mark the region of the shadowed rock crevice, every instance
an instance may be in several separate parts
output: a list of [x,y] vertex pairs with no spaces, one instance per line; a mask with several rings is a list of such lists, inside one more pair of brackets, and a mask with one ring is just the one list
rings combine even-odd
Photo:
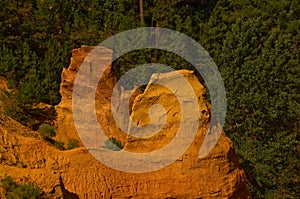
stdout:
[[63,198],[66,199],[79,199],[79,196],[78,195],[67,190],[64,185],[62,178],[60,176],[60,186],[62,190]]

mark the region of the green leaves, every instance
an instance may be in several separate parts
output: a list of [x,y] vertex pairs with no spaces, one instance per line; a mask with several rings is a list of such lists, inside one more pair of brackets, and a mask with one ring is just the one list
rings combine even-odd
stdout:
[[124,146],[122,142],[118,140],[114,137],[112,137],[105,141],[105,145],[104,148],[115,151],[119,151],[123,149]]
[[39,132],[39,133],[43,139],[48,140],[55,136],[56,135],[56,131],[54,127],[47,124],[41,124],[38,130]]
[[4,191],[4,193],[7,199],[17,199],[15,198],[24,199],[34,199],[41,198],[42,192],[39,187],[36,187],[32,184],[18,184],[13,181],[12,177],[6,175],[4,179],[2,179],[2,187]]
[[69,141],[68,139],[67,149],[70,150],[76,148],[78,148],[80,145],[78,140],[74,139],[70,139]]
[[[289,10],[289,6],[286,2],[278,1],[274,4],[264,1],[255,3],[264,5],[265,7],[254,8],[253,13],[246,17],[244,11],[248,11],[249,5],[238,2],[230,3],[218,2],[229,9],[216,7],[220,10],[219,18],[215,18],[210,24],[225,23],[232,20],[231,16],[241,16],[230,27],[223,38],[222,45],[220,41],[216,39],[217,44],[207,44],[217,47],[211,50],[218,55],[215,59],[219,66],[226,88],[228,105],[225,131],[232,140],[246,172],[249,185],[254,197],[278,197],[291,198],[299,195],[299,167],[300,163],[299,154],[296,150],[297,143],[296,138],[300,125],[299,118],[300,98],[299,69],[299,57],[297,47],[297,38],[294,30],[285,29],[288,23],[300,24],[290,20],[294,18],[285,10]],[[212,30],[220,35],[220,30],[216,24]],[[263,12],[269,9],[276,13],[276,17],[273,13]],[[228,11],[234,6],[234,11]],[[275,18],[266,18],[273,15]]]

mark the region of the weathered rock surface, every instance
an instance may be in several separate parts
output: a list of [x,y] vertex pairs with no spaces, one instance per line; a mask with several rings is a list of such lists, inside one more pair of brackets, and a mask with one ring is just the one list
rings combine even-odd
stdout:
[[[56,139],[65,143],[66,143],[71,139],[75,139],[80,140],[74,122],[72,107],[72,92],[74,84],[74,81],[77,75],[79,69],[84,60],[88,63],[94,66],[94,70],[102,70],[104,71],[101,77],[94,77],[96,81],[100,80],[95,94],[95,100],[96,114],[101,127],[108,137],[114,136],[123,141],[126,139],[126,135],[122,133],[114,121],[111,110],[111,97],[113,89],[117,82],[117,77],[111,65],[107,66],[107,63],[110,63],[112,59],[112,51],[102,47],[94,47],[84,46],[80,48],[72,50],[72,56],[70,65],[68,68],[64,68],[62,74],[62,79],[60,87],[60,93],[62,97],[60,104],[56,106],[57,114],[57,134]],[[122,88],[117,89],[121,100],[131,95],[130,106],[132,106],[134,97],[140,93],[138,90],[127,91]],[[118,113],[121,114],[124,110],[118,108]],[[90,78],[89,73],[85,78]],[[119,104],[123,102],[116,102]],[[81,105],[85,107],[85,104]]]
[[[93,49],[94,47],[83,46],[82,48],[72,50],[72,56],[70,65],[68,68],[64,68],[62,74],[62,79],[60,87],[60,93],[62,97],[60,104],[56,108],[58,116],[57,119],[57,136],[56,138],[60,141],[67,143],[69,139],[75,139],[79,140],[76,128],[73,121],[72,106],[72,92],[75,78],[80,67],[84,60],[90,52],[94,49],[93,55],[89,56],[90,60],[87,60],[91,63],[96,60],[100,65],[104,67],[104,64],[100,64],[105,62],[112,59],[112,53],[109,49],[101,48]],[[109,66],[105,73],[105,79],[102,78],[101,84],[101,88],[97,89],[105,93],[111,90],[111,86],[115,85],[117,80],[115,75],[112,70],[112,66]]]
[[[151,172],[135,174],[118,171],[108,167],[98,161],[83,147],[62,152],[50,144],[38,138],[37,133],[23,129],[14,121],[0,114],[0,175],[8,174],[19,182],[31,182],[40,186],[44,192],[49,194],[54,198],[247,198],[251,197],[246,187],[246,178],[235,153],[231,142],[226,135],[222,133],[215,147],[205,158],[199,159],[198,155],[201,144],[209,126],[210,117],[210,106],[205,98],[205,90],[191,71],[179,71],[186,78],[195,91],[199,106],[200,124],[195,138],[188,149],[173,163],[163,169]],[[98,92],[96,96],[96,108],[99,122],[108,136],[114,136],[126,143],[124,149],[133,152],[146,153],[163,147],[172,141],[177,131],[181,113],[178,101],[172,92],[164,87],[155,84],[157,79],[176,81],[172,73],[164,74],[157,76],[153,75],[144,93],[137,95],[132,102],[132,109],[131,118],[142,127],[150,123],[149,110],[155,104],[160,104],[167,111],[166,122],[161,131],[146,139],[140,139],[122,132],[115,123],[109,110],[110,94],[116,82],[116,78],[110,66],[101,78]],[[72,52],[73,57],[69,68],[63,70],[61,89],[62,101],[57,108],[58,116],[58,140],[67,142],[70,138],[79,139],[73,123],[71,99],[73,82],[79,67],[87,53],[91,51],[91,47],[83,47]],[[154,116],[159,117],[162,112],[158,111]],[[126,95],[125,91],[120,91],[120,95]],[[102,94],[107,97],[100,98]],[[99,53],[106,51],[102,49]]]
[[161,170],[154,172],[142,174],[134,174],[126,173],[114,170],[100,163],[88,153],[87,149],[81,148],[68,151],[61,151],[39,139],[31,137],[25,137],[7,132],[5,126],[0,129],[1,139],[1,161],[0,168],[1,178],[6,174],[11,176],[19,182],[30,182],[40,186],[47,194],[51,193],[53,198],[165,198],[245,198],[250,197],[245,185],[245,176],[243,171],[239,166],[238,160],[235,154],[230,141],[223,133],[217,145],[207,158],[201,160],[197,159],[197,151],[193,151],[200,144],[195,141],[194,146],[182,156],[176,162]]

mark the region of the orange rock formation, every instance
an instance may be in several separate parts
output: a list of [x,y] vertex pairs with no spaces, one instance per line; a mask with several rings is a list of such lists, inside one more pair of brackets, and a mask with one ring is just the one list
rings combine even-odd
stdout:
[[[0,115],[0,175],[8,174],[18,181],[29,182],[39,185],[45,193],[54,198],[164,198],[251,198],[246,186],[246,178],[235,153],[231,142],[226,135],[222,132],[217,144],[205,158],[199,160],[198,153],[209,125],[210,117],[210,106],[205,97],[205,90],[191,71],[180,71],[194,89],[198,100],[200,115],[200,124],[194,140],[189,148],[173,163],[166,167],[156,171],[145,173],[128,173],[112,169],[96,160],[84,147],[66,151],[61,151],[39,138],[36,132],[31,131],[5,116]],[[147,139],[139,139],[122,132],[114,122],[110,108],[110,94],[117,80],[112,68],[110,66],[101,78],[97,92],[96,101],[98,120],[107,135],[116,137],[125,143],[125,150],[133,152],[147,152],[159,149],[170,142],[174,137],[178,128],[177,124],[181,114],[178,102],[173,94],[166,88],[155,84],[155,77],[151,79],[144,93],[140,94],[136,91],[136,96],[131,99],[132,109],[131,118],[140,125],[147,125],[150,121],[148,115],[149,109],[154,103],[158,103],[167,110],[166,123],[160,132]],[[83,60],[93,48],[89,47],[83,47],[72,51],[72,59],[69,68],[63,70],[61,88],[62,100],[57,109],[58,116],[57,127],[57,140],[66,142],[71,138],[79,139],[73,122],[71,101],[74,78]],[[98,53],[105,53],[104,59],[110,59],[112,52],[104,48],[100,48]],[[169,78],[172,73],[162,75],[157,78]],[[120,90],[120,96],[125,95],[125,91]],[[100,100],[101,94],[105,94],[105,98]]]

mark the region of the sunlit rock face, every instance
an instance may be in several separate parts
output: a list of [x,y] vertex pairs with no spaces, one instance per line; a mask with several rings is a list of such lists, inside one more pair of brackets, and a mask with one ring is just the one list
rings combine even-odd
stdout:
[[[192,110],[187,106],[188,111],[184,117],[186,125],[197,123],[195,130],[195,135],[186,135],[188,139],[193,136],[189,147],[171,163],[165,167],[155,171],[143,173],[132,173],[115,170],[98,161],[81,143],[82,147],[70,150],[62,151],[56,148],[51,144],[40,139],[37,133],[21,127],[21,125],[1,114],[0,121],[0,176],[10,175],[18,182],[29,182],[40,186],[43,191],[51,198],[142,198],[244,198],[251,198],[246,186],[246,178],[229,138],[222,132],[217,144],[205,158],[199,158],[199,151],[205,136],[207,134],[211,118],[211,106],[206,99],[205,88],[201,85],[192,71],[183,70],[178,71],[187,81],[194,91],[194,96],[183,92],[179,94],[187,95],[184,105],[188,104],[191,97],[196,97],[197,108]],[[142,135],[129,125],[128,132],[123,132],[115,121],[111,109],[111,94],[118,80],[111,66],[109,66],[100,79],[96,92],[95,103],[97,118],[103,130],[108,137],[115,137],[124,143],[124,151],[132,153],[146,153],[158,151],[171,143],[175,137],[182,122],[183,114],[180,103],[177,97],[178,93],[158,84],[157,81],[175,84],[179,81],[175,73],[153,74],[144,92],[136,91],[127,91],[119,87],[117,107],[129,98],[130,120],[123,121],[138,124],[139,127],[148,126],[150,131]],[[83,61],[88,54],[95,47],[83,47],[72,51],[72,57],[70,66],[63,70],[60,92],[62,96],[62,102],[56,107],[57,113],[57,140],[67,143],[69,139],[80,139],[74,124],[72,106],[72,95],[74,80]],[[109,49],[99,48],[97,52],[107,60],[111,59],[112,53]],[[119,107],[118,114],[123,114],[127,109]],[[184,85],[179,84],[178,89],[186,90]],[[105,148],[99,148],[100,152],[110,150]],[[112,160],[118,155],[111,155]],[[134,166],[129,160],[128,165]],[[152,130],[157,133],[151,135]],[[198,114],[194,115],[195,109]],[[91,62],[95,58],[91,57]],[[182,147],[179,143],[178,148]]]

